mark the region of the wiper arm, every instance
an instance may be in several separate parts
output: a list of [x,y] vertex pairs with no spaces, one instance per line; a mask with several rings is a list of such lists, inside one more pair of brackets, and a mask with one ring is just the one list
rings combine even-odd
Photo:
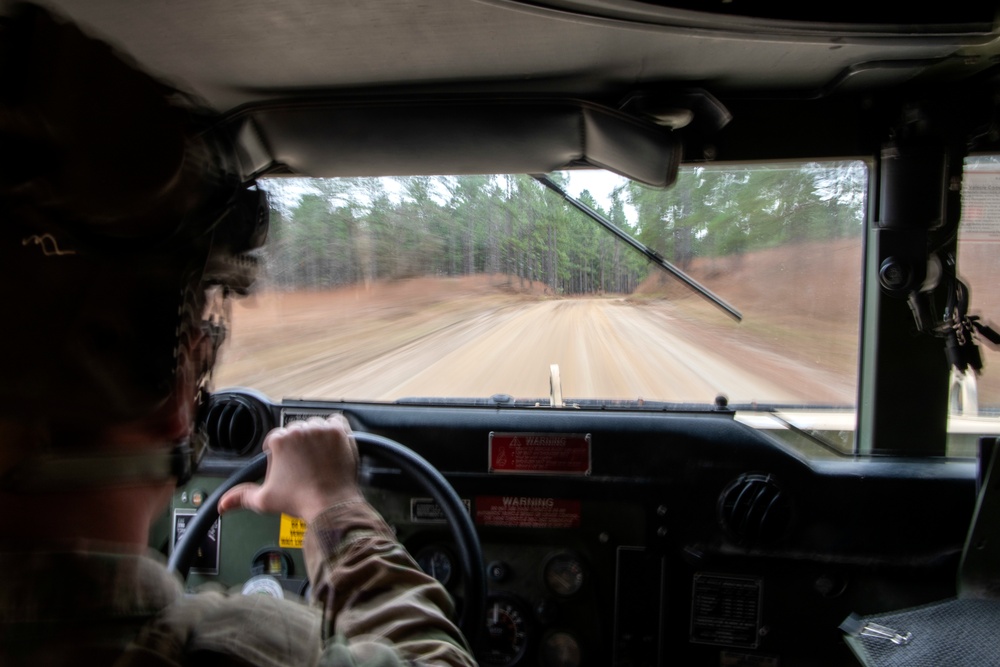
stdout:
[[672,264],[656,252],[635,239],[608,219],[582,202],[568,194],[564,189],[544,174],[531,174],[532,178],[558,194],[570,204],[627,243],[672,276],[679,280],[693,291],[721,309],[737,321],[742,321],[742,314],[736,309],[693,278]]

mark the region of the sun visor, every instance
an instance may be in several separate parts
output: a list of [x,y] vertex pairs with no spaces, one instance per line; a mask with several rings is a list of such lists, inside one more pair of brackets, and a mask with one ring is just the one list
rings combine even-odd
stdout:
[[433,100],[362,103],[345,102],[301,105],[275,105],[243,111],[258,138],[276,164],[303,176],[338,177],[500,173],[538,173],[578,167],[599,167],[655,187],[666,187],[675,181],[680,159],[680,145],[670,131],[647,120],[609,108],[578,100],[501,100]]

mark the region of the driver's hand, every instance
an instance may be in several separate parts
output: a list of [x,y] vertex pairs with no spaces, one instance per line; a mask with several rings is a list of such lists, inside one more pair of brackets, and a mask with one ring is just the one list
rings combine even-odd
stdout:
[[218,504],[219,514],[241,508],[260,513],[286,513],[309,522],[323,510],[333,505],[363,498],[357,483],[358,451],[347,420],[341,415],[334,415],[326,419],[315,417],[305,421],[295,421],[286,427],[273,429],[264,440],[263,450],[270,453],[264,484],[247,483],[238,485],[223,495]]

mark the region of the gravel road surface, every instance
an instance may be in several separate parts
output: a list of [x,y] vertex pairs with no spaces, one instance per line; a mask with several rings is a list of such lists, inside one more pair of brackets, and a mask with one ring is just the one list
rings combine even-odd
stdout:
[[632,304],[622,299],[594,298],[526,300],[472,299],[459,301],[447,308],[305,308],[271,304],[254,311],[242,334],[238,318],[233,349],[225,354],[227,363],[217,376],[217,386],[240,385],[255,387],[273,397],[378,400],[423,396],[484,397],[502,392],[518,398],[542,399],[549,395],[549,365],[559,364],[564,398],[609,398],[711,403],[718,394],[724,394],[733,402],[805,402],[851,403],[854,391],[851,380],[799,360],[785,358],[771,346],[754,345],[752,340],[733,341],[731,336],[671,315],[671,309]]

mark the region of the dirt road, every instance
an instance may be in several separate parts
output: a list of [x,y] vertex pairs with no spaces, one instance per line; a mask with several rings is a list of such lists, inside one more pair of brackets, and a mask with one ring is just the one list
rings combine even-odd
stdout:
[[420,303],[426,294],[413,294],[408,307],[328,302],[321,307],[279,301],[260,304],[248,315],[238,315],[236,333],[226,364],[217,375],[218,386],[250,385],[274,397],[342,398],[384,400],[418,396],[485,397],[501,392],[519,398],[545,398],[549,396],[549,364],[559,364],[565,398],[637,399],[711,403],[717,394],[726,394],[732,402],[812,402],[851,403],[854,391],[850,381],[744,340],[737,345],[723,333],[696,326],[672,315],[670,308],[635,305],[620,299],[531,299],[477,295],[446,302]]

